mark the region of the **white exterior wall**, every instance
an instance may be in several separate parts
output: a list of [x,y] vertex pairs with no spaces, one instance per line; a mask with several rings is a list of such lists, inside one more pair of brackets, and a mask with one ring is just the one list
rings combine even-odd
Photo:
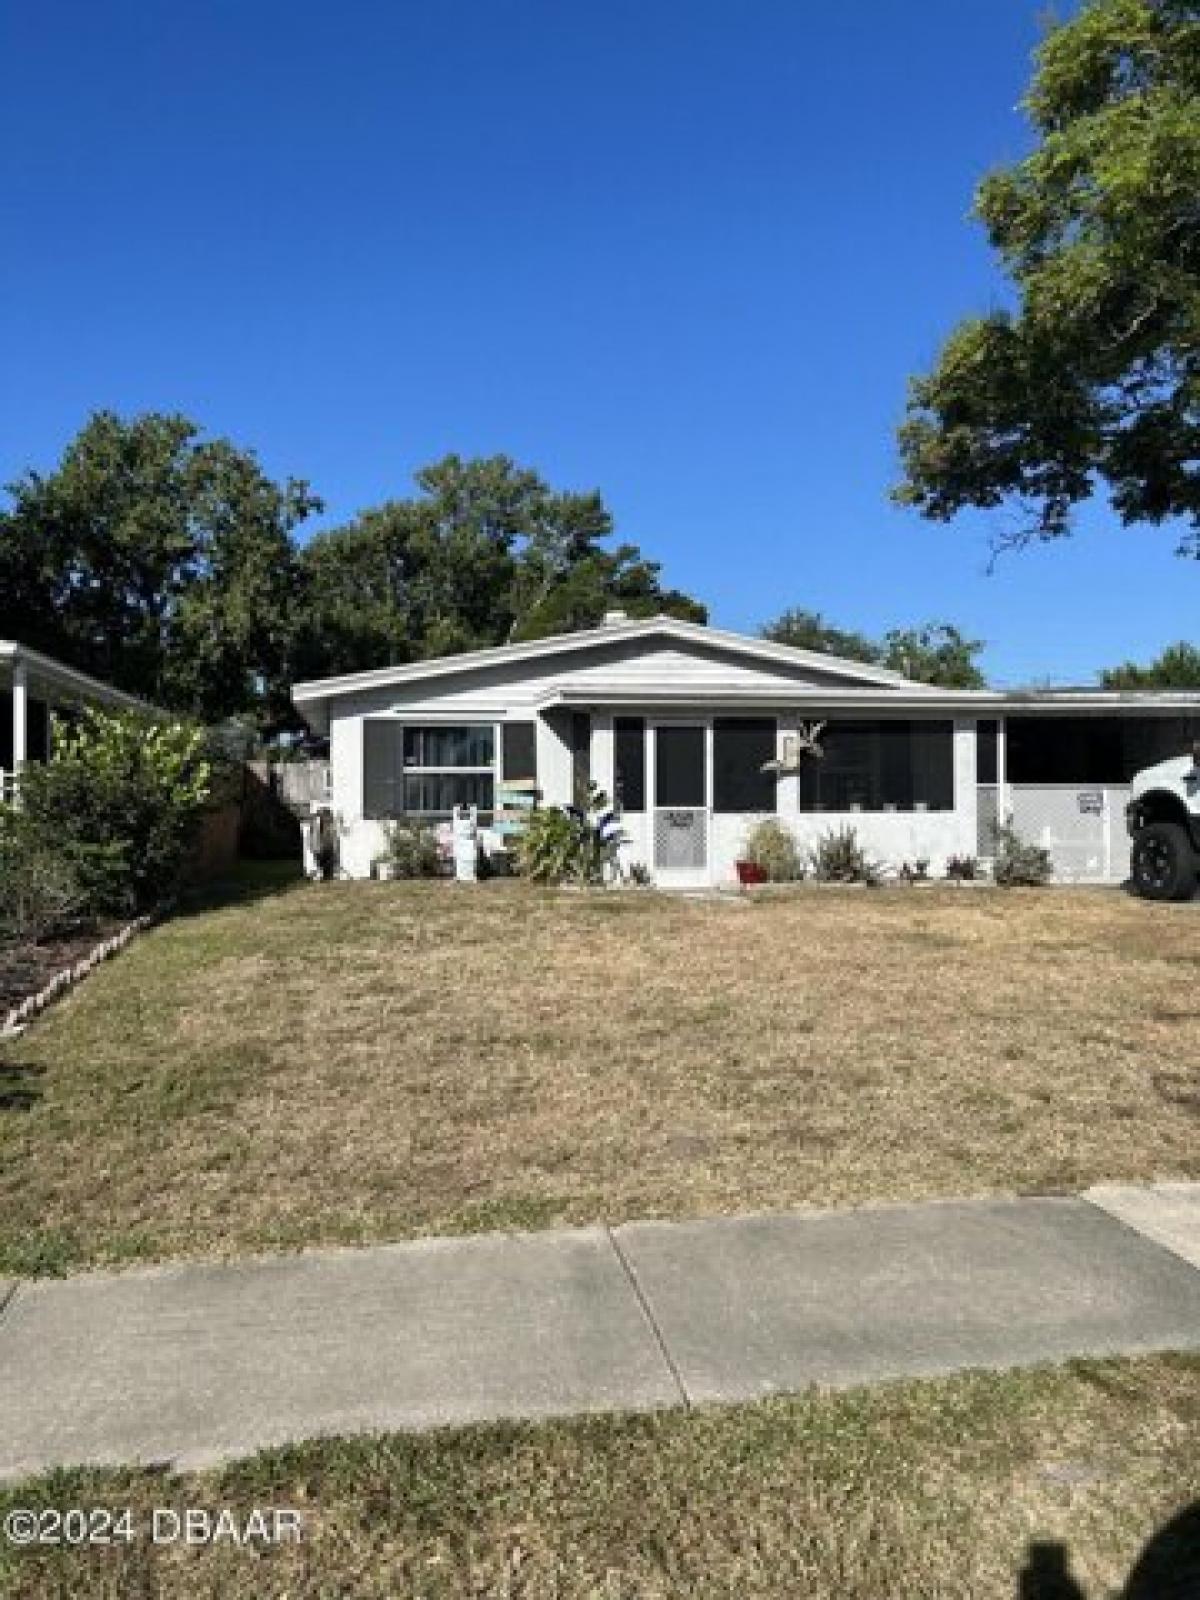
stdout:
[[[565,685],[612,698],[611,704],[592,710],[592,778],[611,796],[614,789],[614,714],[644,717],[648,727],[661,720],[710,722],[714,713],[704,696],[725,690],[761,695],[817,686],[812,673],[791,675],[675,649],[649,651],[597,661],[591,656],[570,664],[537,662],[416,683],[363,690],[335,698],[329,705],[331,805],[340,827],[342,873],[355,878],[368,877],[385,844],[385,824],[363,818],[363,722],[370,716],[417,722],[478,722],[535,721],[538,779],[544,804],[562,804],[572,800],[572,762],[567,732],[569,711],[539,717],[534,708],[552,687]],[[800,813],[798,777],[785,774],[778,782],[777,813],[806,848],[832,827],[853,826],[865,847],[886,864],[926,857],[937,872],[950,854],[974,854],[976,817],[974,717],[955,721],[956,810],[937,813]],[[735,881],[735,863],[760,814],[710,814],[708,883],[720,885]],[[637,701],[635,683],[647,676],[696,690],[695,711],[680,706],[666,716]],[[652,862],[652,813],[626,816],[622,864]],[[821,713],[777,711],[780,755],[786,735]],[[888,689],[875,690],[859,714],[870,717],[886,714]],[[651,742],[647,740],[648,788],[652,805]],[[934,703],[925,715],[947,721]],[[895,713],[906,718],[921,714],[910,707]]]
[[350,714],[341,714],[341,706],[335,702],[330,719],[331,805],[340,830],[340,866],[343,873],[356,878],[369,878],[373,861],[383,852],[385,845],[384,824],[363,818],[363,716],[351,708]]
[[537,777],[542,803],[550,805],[567,805],[573,802],[573,763],[572,752],[563,727],[539,717],[536,726],[536,753]]

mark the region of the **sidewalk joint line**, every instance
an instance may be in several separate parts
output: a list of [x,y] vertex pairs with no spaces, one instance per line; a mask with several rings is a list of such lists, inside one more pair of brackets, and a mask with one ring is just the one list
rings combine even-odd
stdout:
[[622,1250],[612,1227],[606,1224],[604,1229],[615,1255],[623,1270],[650,1330],[664,1362],[679,1393],[683,1407],[688,1410],[693,1409],[692,1401],[683,1380],[682,1375],[670,1351],[647,1298],[632,1266]]

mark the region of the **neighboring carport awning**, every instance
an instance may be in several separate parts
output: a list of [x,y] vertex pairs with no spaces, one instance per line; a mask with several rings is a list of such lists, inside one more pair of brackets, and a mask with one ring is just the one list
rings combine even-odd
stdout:
[[25,760],[45,757],[47,708],[72,703],[99,704],[149,712],[154,709],[145,702],[83,672],[13,641],[0,639],[0,769],[15,770]]

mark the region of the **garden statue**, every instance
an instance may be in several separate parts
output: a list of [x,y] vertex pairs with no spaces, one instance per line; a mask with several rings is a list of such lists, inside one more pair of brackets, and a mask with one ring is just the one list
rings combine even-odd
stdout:
[[463,882],[476,882],[478,875],[478,815],[476,807],[455,806],[452,819],[453,856],[456,881]]

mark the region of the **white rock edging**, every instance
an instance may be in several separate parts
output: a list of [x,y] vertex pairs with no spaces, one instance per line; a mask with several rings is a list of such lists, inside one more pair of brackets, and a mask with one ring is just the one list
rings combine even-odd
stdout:
[[33,1020],[101,963],[120,951],[140,932],[150,925],[155,918],[149,912],[138,917],[98,944],[86,955],[72,965],[54,974],[41,990],[25,999],[9,1011],[0,1024],[0,1040],[19,1037]]

